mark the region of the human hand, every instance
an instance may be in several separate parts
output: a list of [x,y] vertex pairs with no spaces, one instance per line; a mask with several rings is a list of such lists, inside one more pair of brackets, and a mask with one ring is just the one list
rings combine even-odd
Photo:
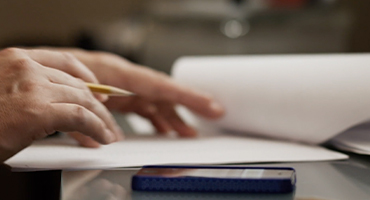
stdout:
[[207,94],[201,93],[182,86],[176,83],[166,75],[155,71],[145,67],[134,64],[114,54],[99,52],[91,52],[75,49],[55,49],[57,50],[70,52],[94,72],[98,79],[101,83],[118,87],[134,92],[137,96],[125,98],[118,98],[112,97],[104,104],[110,109],[117,110],[123,112],[134,112],[148,119],[160,133],[165,133],[174,130],[181,136],[196,136],[196,131],[184,123],[182,119],[178,116],[175,110],[175,105],[181,104],[201,115],[205,117],[213,119],[221,117],[224,113],[224,109]]
[[[21,150],[29,145],[35,140],[45,137],[57,131],[64,131],[68,132],[75,131],[82,133],[102,144],[108,144],[117,140],[120,131],[109,111],[96,99],[85,85],[83,81],[57,69],[61,69],[73,75],[83,78],[88,81],[96,82],[96,78],[81,66],[85,66],[76,59],[73,60],[69,55],[56,52],[40,50],[26,50],[14,48],[8,48],[0,52],[0,162],[4,161]],[[97,97],[104,100],[103,96]]]

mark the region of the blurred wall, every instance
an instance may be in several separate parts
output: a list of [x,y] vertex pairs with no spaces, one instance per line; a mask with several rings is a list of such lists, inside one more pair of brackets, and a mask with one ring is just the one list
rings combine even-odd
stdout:
[[353,12],[354,18],[354,22],[352,25],[352,31],[349,38],[349,51],[352,52],[370,52],[370,11],[369,13],[370,5],[370,1],[360,0],[356,0],[358,1],[346,1],[345,3],[350,7]]
[[61,45],[71,45],[74,37],[79,30],[85,27],[91,27],[103,23],[119,19],[133,11],[135,0],[49,0],[2,0],[0,3],[0,45],[3,46],[7,44],[11,44],[15,41],[32,41],[37,43],[37,41],[50,41],[47,43],[53,43]]
[[[148,15],[147,10],[143,9],[144,5],[150,6],[153,0],[24,0],[1,0],[0,5],[0,47],[16,44],[33,45],[44,44],[66,46],[75,45],[76,36],[84,30],[88,31],[103,24],[112,24],[112,22],[121,20],[128,16],[132,18]],[[225,46],[230,49],[230,53],[290,53],[299,52],[303,53],[312,52],[359,52],[370,51],[370,29],[368,25],[370,1],[349,1],[343,0],[330,12],[325,11],[318,14],[305,10],[300,11],[286,18],[289,23],[281,23],[282,17],[275,19],[276,23],[264,26],[263,22],[256,24],[246,39],[250,41],[245,48],[250,48],[250,51],[243,51],[237,48],[232,48],[234,43],[240,44],[240,40],[228,40],[224,46],[218,44],[219,48]],[[226,40],[220,33],[213,38],[208,29],[200,19],[200,26],[186,26],[187,22],[177,21],[173,22],[167,19],[157,19],[149,15],[148,17],[155,24],[159,24],[155,30],[150,32],[150,37],[142,39],[146,42],[144,51],[140,48],[142,63],[154,66],[167,68],[177,56],[185,54],[211,54],[215,48],[211,46]],[[194,37],[204,42],[209,41],[209,45],[204,43],[204,48],[199,48],[185,39],[194,40]],[[271,41],[285,45],[264,45],[267,41]],[[289,46],[285,40],[298,41]],[[207,37],[197,34],[203,30]],[[169,23],[174,24],[175,29],[170,29]],[[307,26],[299,20],[305,18]],[[132,27],[124,27],[123,30],[132,30]],[[313,39],[301,38],[308,35]],[[167,61],[160,62],[162,56]],[[144,27],[153,27],[145,23]],[[341,42],[330,42],[335,39]],[[176,31],[179,26],[184,28]],[[321,49],[326,43],[330,44]],[[106,32],[104,28],[97,28]],[[326,30],[331,29],[333,34]],[[130,35],[139,35],[135,32]],[[183,0],[170,0],[174,2]],[[295,35],[290,38],[290,33]],[[168,10],[168,4],[164,5]],[[306,49],[312,47],[311,51]],[[181,48],[186,50],[180,52]],[[220,51],[214,53],[225,53]],[[172,37],[174,41],[169,41]],[[170,51],[170,55],[165,52]],[[170,60],[171,54],[174,54]]]

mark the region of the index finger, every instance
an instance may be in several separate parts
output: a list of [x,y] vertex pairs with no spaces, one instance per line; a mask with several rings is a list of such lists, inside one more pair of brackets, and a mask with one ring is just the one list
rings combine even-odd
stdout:
[[175,82],[168,76],[162,73],[157,72],[148,68],[143,67],[139,66],[134,66],[124,71],[125,77],[125,85],[127,85],[127,89],[132,91],[147,98],[160,101],[169,101],[177,104],[181,104],[198,113],[206,117],[213,118],[218,118],[224,114],[224,110],[222,106],[214,100],[211,96],[204,93],[198,92],[192,89],[183,86]]

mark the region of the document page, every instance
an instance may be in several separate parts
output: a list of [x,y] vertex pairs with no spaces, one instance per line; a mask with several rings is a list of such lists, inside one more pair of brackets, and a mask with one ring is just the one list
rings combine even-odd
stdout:
[[322,143],[342,132],[354,126],[370,120],[370,66],[370,54],[330,54],[328,55],[290,55],[268,56],[225,56],[203,57],[185,57],[178,60],[174,65],[173,76],[178,82],[195,89],[208,92],[226,107],[227,112],[225,117],[211,124],[214,127],[242,132],[248,135],[254,134],[277,138],[314,144]]
[[368,122],[369,123],[362,124],[346,131],[335,137],[334,139],[330,140],[330,144],[339,149],[352,152],[359,154],[370,155],[370,123]]
[[346,159],[346,155],[325,149],[321,147],[288,142],[240,136],[231,134],[214,134],[190,139],[165,137],[156,135],[138,136],[127,136],[124,141],[105,146],[95,149],[79,147],[74,140],[67,138],[49,138],[36,142],[32,145],[5,162],[12,167],[14,171],[52,169],[100,169],[118,167],[130,167],[154,164],[214,164],[237,163],[276,162],[314,161]]

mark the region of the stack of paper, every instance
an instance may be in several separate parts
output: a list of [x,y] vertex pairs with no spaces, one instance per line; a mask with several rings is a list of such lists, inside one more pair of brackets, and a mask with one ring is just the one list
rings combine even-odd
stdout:
[[155,136],[128,136],[124,141],[102,147],[98,149],[93,149],[78,147],[76,143],[68,138],[63,138],[47,139],[37,142],[30,147],[21,152],[7,161],[6,164],[12,166],[14,170],[51,169],[100,169],[116,167],[129,167],[153,164],[211,164],[240,163],[298,161],[316,161],[342,159],[347,159],[346,155],[331,151],[320,147],[287,142],[220,134],[219,134],[190,139],[183,139]]
[[370,66],[370,54],[335,54],[331,55],[297,55],[275,56],[229,56],[207,57],[185,57],[176,62],[173,72],[174,78],[181,83],[193,88],[209,92],[228,109],[224,118],[212,124],[214,126],[241,132],[247,134],[255,134],[270,137],[316,144],[325,142],[342,132],[352,127],[370,120]]

